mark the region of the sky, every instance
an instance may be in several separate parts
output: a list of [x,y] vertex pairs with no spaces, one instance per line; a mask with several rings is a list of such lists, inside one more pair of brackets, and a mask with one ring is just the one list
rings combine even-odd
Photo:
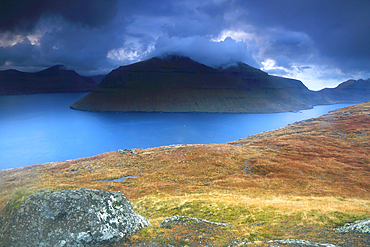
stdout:
[[370,72],[370,1],[366,0],[189,0],[8,0],[1,0],[0,5],[0,70],[13,69],[31,72],[38,71],[57,64],[61,64],[83,75],[105,74],[121,66],[167,54],[174,54],[187,56],[199,62],[215,68],[240,61],[274,75],[299,79],[311,90],[318,90],[327,87],[333,87],[349,79],[369,79]]

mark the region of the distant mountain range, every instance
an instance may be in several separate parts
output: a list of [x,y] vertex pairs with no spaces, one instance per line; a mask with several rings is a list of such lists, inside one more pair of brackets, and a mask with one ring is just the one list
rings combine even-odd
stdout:
[[349,80],[340,84],[335,88],[326,88],[319,91],[319,94],[331,101],[338,102],[356,103],[368,101],[370,100],[370,79],[365,80],[359,79],[361,80]]
[[263,113],[292,111],[311,108],[311,106],[338,103],[358,103],[370,100],[370,80],[351,80],[344,82],[335,88],[328,88],[318,91],[310,91],[301,81],[276,76],[272,76],[260,70],[239,62],[231,66],[215,69],[194,61],[187,57],[171,55],[173,56],[157,57],[144,61],[121,67],[113,71],[106,76],[102,75],[89,77],[80,76],[75,71],[67,70],[60,64],[36,73],[29,73],[12,70],[0,71],[0,95],[66,92],[90,92],[88,95],[71,105],[72,109],[88,111],[138,112],[207,112],[230,113]]
[[99,84],[90,78],[81,76],[72,70],[67,70],[61,65],[57,65],[35,73],[22,72],[15,70],[8,70],[0,71],[0,95],[24,94],[47,93],[83,92],[90,92]]
[[168,56],[161,58],[155,58],[129,65],[120,67],[108,74],[94,90],[86,96],[70,106],[73,109],[91,111],[138,112],[190,112],[259,113],[292,111],[310,108],[315,105],[330,104],[340,102],[358,102],[370,100],[370,96],[367,92],[361,97],[353,96],[348,87],[339,86],[338,89],[324,90],[317,92],[309,90],[301,81],[273,76],[240,62],[232,66],[221,69],[215,69],[194,61],[187,57],[175,56]]

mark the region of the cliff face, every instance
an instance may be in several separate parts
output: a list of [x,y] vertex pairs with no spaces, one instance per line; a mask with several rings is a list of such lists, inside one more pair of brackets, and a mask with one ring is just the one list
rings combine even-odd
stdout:
[[65,70],[60,64],[41,71],[34,73],[21,72],[16,70],[10,70],[0,71],[0,95],[19,94],[51,93],[78,92],[88,92],[93,90],[98,84],[89,78],[81,76],[74,71],[70,70]]
[[149,60],[118,68],[107,75],[94,91],[69,107],[73,109],[91,111],[145,112],[231,112],[235,113],[250,112],[279,112],[310,108],[320,96],[309,90],[300,81],[296,80],[270,76],[262,71],[253,68],[243,63],[239,63],[235,66],[218,70],[196,62],[186,57],[171,56],[164,58],[153,58]]
[[340,84],[335,88],[326,88],[318,92],[328,100],[336,102],[348,102],[355,103],[369,101],[370,99],[370,79],[365,80],[359,79],[361,80],[349,80]]

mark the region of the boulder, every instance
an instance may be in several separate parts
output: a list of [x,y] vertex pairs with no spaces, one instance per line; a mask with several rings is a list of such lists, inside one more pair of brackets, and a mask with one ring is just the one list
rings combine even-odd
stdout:
[[365,233],[369,234],[370,232],[370,219],[365,219],[367,220],[363,220],[357,221],[353,223],[344,225],[343,227],[338,228],[334,229],[338,232],[343,233],[353,232],[360,233]]
[[142,228],[150,225],[148,220],[134,212],[131,203],[122,193],[115,191],[106,191],[87,189],[79,189],[77,190],[65,190],[53,191],[43,190],[30,195],[26,200],[17,204],[12,199],[8,201],[0,213],[0,246],[98,246],[115,242],[128,237]]

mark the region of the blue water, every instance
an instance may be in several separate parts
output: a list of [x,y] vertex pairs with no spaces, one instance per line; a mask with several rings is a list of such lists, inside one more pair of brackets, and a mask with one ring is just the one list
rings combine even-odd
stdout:
[[41,164],[91,156],[109,151],[114,151],[119,149],[144,148],[175,144],[193,144],[224,143],[246,137],[252,134],[275,129],[300,120],[321,116],[329,111],[349,105],[350,104],[341,104],[325,106],[318,106],[313,109],[296,112],[265,114],[214,114],[192,113],[99,113],[70,110],[68,106],[87,94],[75,93],[73,94],[48,94],[5,96],[0,96],[0,170],[35,164]]

